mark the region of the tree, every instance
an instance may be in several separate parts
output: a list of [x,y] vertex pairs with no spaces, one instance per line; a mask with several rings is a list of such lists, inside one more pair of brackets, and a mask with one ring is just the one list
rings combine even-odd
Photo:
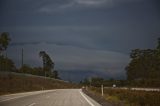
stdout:
[[158,38],[158,44],[157,49],[160,50],[160,38]]
[[92,79],[92,81],[91,85],[95,87],[99,87],[104,83],[104,79],[99,77],[92,77],[91,81]]
[[[9,43],[12,40],[9,38],[9,33],[6,32],[1,33],[1,35],[0,35],[0,57],[3,51],[6,51],[7,47],[8,47]],[[7,70],[7,66],[8,64],[7,63],[9,61],[7,60],[7,56],[5,58],[4,57],[1,57],[2,59],[0,59],[0,70],[2,70],[3,69],[3,70]],[[5,61],[2,61],[2,59],[4,60],[5,59]],[[5,65],[5,69],[3,69]],[[6,58],[6,59],[5,58]]]
[[24,64],[20,69],[20,72],[29,74],[33,74],[33,70],[32,67],[31,67],[28,65]]
[[9,33],[5,32],[3,32],[0,36],[0,54],[1,54],[3,50],[4,52],[7,48],[9,44],[9,43],[11,40],[9,37]]
[[0,66],[0,71],[16,71],[16,67],[12,60],[3,56],[0,56],[0,64],[1,68]]
[[[126,66],[127,75],[127,79],[130,80],[141,80],[156,79],[160,79],[160,65],[159,50],[158,51],[159,47],[159,45],[157,48],[152,50],[153,49],[148,49],[142,50],[138,49],[132,50],[131,54],[130,56],[132,60],[131,61],[127,67]],[[158,39],[159,44],[160,46],[160,39]]]
[[60,78],[58,76],[58,71],[56,69],[54,72],[53,70],[54,76],[54,78],[56,79]]
[[43,69],[45,72],[45,76],[51,76],[51,73],[54,69],[54,63],[49,56],[45,51],[40,51],[39,54],[40,57],[42,57],[43,65]]
[[33,70],[32,74],[35,75],[44,76],[44,72],[42,68],[40,67],[34,67]]
[[55,70],[51,73],[51,77],[56,79],[60,79],[58,73],[58,72],[59,71]]
[[43,71],[46,65],[46,61],[45,56],[46,55],[45,51],[40,51],[39,54],[40,57],[42,57],[43,65]]
[[87,85],[88,87],[90,83],[89,79],[85,78],[83,82],[81,83],[86,86]]

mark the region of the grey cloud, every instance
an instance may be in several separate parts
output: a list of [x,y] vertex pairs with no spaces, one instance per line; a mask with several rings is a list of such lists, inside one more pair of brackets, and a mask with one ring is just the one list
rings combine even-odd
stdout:
[[98,7],[102,8],[103,7],[107,8],[106,7],[108,8],[113,7],[119,4],[125,3],[136,2],[140,2],[144,0],[67,0],[67,2],[60,3],[57,5],[56,6],[54,1],[53,0],[52,4],[48,4],[44,5],[37,10],[40,12],[51,13],[62,10],[66,10],[68,8],[72,8],[77,9],[77,7],[80,8],[90,7],[93,8],[91,7],[96,8],[94,7],[98,8],[96,7],[100,8]]
[[94,5],[92,6],[97,5],[103,5],[105,3],[111,3],[113,1],[111,0],[74,0],[76,3],[84,5]]
[[93,46],[94,45],[90,46],[92,45],[88,46],[90,45],[87,46],[86,44],[73,42],[63,41],[64,42],[60,41],[35,41],[31,42],[14,42],[9,45],[16,47],[17,46],[29,46],[27,45],[37,46],[43,44],[52,45],[63,46],[70,47],[74,47],[86,49],[91,50],[97,50],[99,49]]
[[[93,44],[95,43],[91,41],[95,38],[85,34],[83,33],[90,33],[96,30],[102,30],[101,27],[91,26],[93,27],[77,26],[60,26],[56,27],[52,26],[54,27],[19,27],[9,28],[14,31],[16,30],[20,32],[22,31],[24,33],[25,31],[25,36],[22,36],[22,33],[21,33],[17,35],[12,35],[13,41],[11,45],[13,46],[18,45],[29,45],[29,44],[33,45],[42,44],[40,43],[53,44],[60,45],[73,46],[82,48],[93,49],[98,49],[95,47],[97,46]],[[27,37],[28,33],[26,32],[31,32],[33,36]],[[37,40],[38,38],[38,42]],[[35,32],[37,33],[34,33]],[[15,38],[17,39],[14,39]]]
[[[120,74],[125,74],[124,68],[127,64],[129,60],[129,53],[131,49],[140,48],[154,48],[156,44],[156,41],[160,34],[153,34],[155,33],[159,33],[160,23],[159,19],[156,15],[160,12],[155,12],[156,8],[154,3],[150,0],[85,0],[26,0],[5,0],[2,5],[0,11],[2,15],[0,23],[0,32],[9,31],[12,41],[11,45],[8,49],[8,56],[12,58],[18,66],[20,66],[21,60],[21,49],[24,48],[24,63],[34,66],[38,66],[42,65],[41,59],[39,58],[38,53],[39,51],[44,50],[52,57],[56,64],[56,68],[62,70],[93,70],[104,71],[112,76]],[[47,12],[51,14],[42,14]],[[114,8],[107,9],[112,6]],[[41,12],[38,10],[42,9]],[[54,14],[51,13],[57,12]],[[142,3],[140,2],[145,1]]]
[[[113,24],[105,27],[105,26],[54,26],[39,26],[13,27],[15,28],[11,27],[1,28],[5,30],[7,29],[12,32],[15,31],[19,32],[19,34],[13,34],[11,38],[13,39],[12,44],[13,45],[26,45],[30,44],[34,45],[46,43],[45,44],[59,45],[66,46],[70,46],[88,49],[105,50],[117,51],[125,53],[129,53],[131,49],[138,48],[144,48],[148,47],[153,48],[153,42],[155,42],[159,35],[157,34],[153,34],[155,29],[156,28],[151,29],[151,28],[147,26],[146,28],[142,26],[138,25],[135,27],[131,27],[127,25],[119,23],[118,25]],[[142,32],[142,28],[149,31]],[[28,38],[29,35],[33,35],[29,37]],[[146,40],[142,39],[146,38]],[[153,33],[150,32],[152,31]],[[136,40],[136,45],[135,43]]]
[[[102,8],[103,7],[107,8],[109,7],[113,7],[120,4],[134,2],[139,2],[144,0],[13,0],[6,0],[6,1],[2,3],[4,4],[1,6],[5,7],[3,9],[8,11],[6,11],[6,12],[10,11],[18,13],[22,13],[22,10],[26,12],[24,13],[30,13],[28,12],[37,13],[37,12],[44,13],[54,13],[54,12],[63,10],[63,11],[69,8],[79,9],[82,8],[87,7],[95,8],[93,7],[98,7]],[[7,10],[7,6],[10,7],[10,10]]]
[[38,66],[42,65],[41,59],[40,59],[38,55],[39,51],[44,50],[48,53],[55,62],[56,64],[56,69],[61,70],[82,70],[101,71],[105,71],[112,75],[122,73],[120,74],[124,74],[124,70],[122,70],[127,64],[129,60],[129,58],[127,55],[120,53],[111,51],[103,50],[93,50],[82,48],[70,46],[62,45],[52,45],[44,43],[43,44],[41,43],[42,44],[32,45],[22,45],[10,46],[8,50],[8,56],[13,59],[18,67],[20,64],[20,60],[21,48],[24,48],[24,63],[33,66]]
[[14,42],[9,45],[14,46],[20,46],[31,45],[35,45],[43,43],[41,42]]

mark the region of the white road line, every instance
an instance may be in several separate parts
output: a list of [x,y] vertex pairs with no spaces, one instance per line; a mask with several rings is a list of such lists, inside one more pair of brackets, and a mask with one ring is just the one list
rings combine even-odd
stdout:
[[[14,99],[16,99],[28,96],[32,95],[36,95],[34,93],[32,94],[28,93],[30,94],[22,95],[24,96],[19,96],[15,97],[2,100],[0,102],[8,101]],[[38,93],[37,92],[37,94],[38,94]]]
[[86,96],[80,91],[80,93],[84,98],[91,106],[95,106],[92,102],[88,100]]
[[25,96],[21,96],[12,98],[5,99],[0,101],[1,102],[8,101],[13,99],[22,98],[20,97],[25,97],[26,95]]
[[36,104],[37,103],[33,103],[27,106],[32,106]]
[[[57,90],[48,90],[44,91],[40,91],[30,92],[26,93],[28,92],[24,93],[23,92],[23,96],[19,96],[15,97],[2,100],[0,100],[0,102],[3,102],[11,100],[20,98],[33,95],[44,93],[56,91]],[[15,94],[9,94],[12,95],[17,95]],[[3,95],[6,96],[7,96],[7,95]],[[22,94],[22,93],[21,92],[21,94]],[[8,95],[8,96],[9,96],[10,95]]]

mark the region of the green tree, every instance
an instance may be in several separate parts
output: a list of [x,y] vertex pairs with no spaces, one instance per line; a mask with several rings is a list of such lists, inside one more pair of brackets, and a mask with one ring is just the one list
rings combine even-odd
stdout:
[[1,54],[3,50],[4,52],[7,48],[9,44],[9,43],[11,40],[9,37],[9,33],[5,32],[3,32],[0,36],[0,54]]
[[20,72],[29,74],[33,74],[33,70],[32,67],[31,67],[28,65],[24,64],[20,69]]
[[88,78],[85,78],[82,82],[81,80],[81,84],[86,85],[84,86],[89,86],[90,84],[90,82]]
[[59,71],[55,70],[51,73],[51,77],[56,79],[60,79],[59,76],[58,72]]
[[0,64],[1,68],[0,66],[0,71],[16,71],[16,68],[13,61],[10,59],[3,56],[0,56]]
[[158,75],[159,72],[160,74],[160,59],[157,57],[156,52],[157,51],[153,50],[147,49],[149,50],[143,50],[139,51],[141,52],[141,55],[139,57],[133,58],[132,59],[128,66],[126,68],[127,72],[127,76],[129,80],[138,79],[145,79],[154,78],[158,78],[159,73]]
[[160,38],[158,38],[158,44],[157,49],[160,50]]
[[46,55],[45,51],[41,51],[40,50],[39,55],[42,59],[43,65],[43,71],[46,65]]
[[43,65],[43,69],[45,72],[45,76],[51,76],[52,71],[54,70],[54,63],[49,56],[45,51],[40,51],[39,54],[40,57],[42,57]]
[[92,80],[91,85],[95,87],[99,87],[104,83],[104,79],[99,77],[92,77],[91,80],[91,82]]
[[59,79],[58,71],[56,70],[53,71],[54,77],[55,79]]
[[44,76],[44,73],[43,68],[39,67],[35,67],[34,69],[33,67],[33,70],[32,74],[35,75]]
[[[5,51],[6,51],[7,47],[8,47],[9,43],[11,40],[9,37],[9,33],[5,32],[3,32],[2,34],[1,32],[0,39],[0,57],[1,55],[0,64],[0,70],[8,70],[8,68],[7,67],[11,64],[7,64],[8,62],[7,56],[5,57],[2,56],[2,52]],[[6,59],[5,60],[5,61],[2,60]]]
[[144,80],[159,79],[160,81],[160,64],[159,51],[160,39],[158,39],[158,46],[157,48],[152,50],[153,49],[148,49],[142,50],[138,49],[132,50],[131,54],[130,56],[132,60],[131,61],[127,67],[126,66],[127,75],[127,79],[130,80]]

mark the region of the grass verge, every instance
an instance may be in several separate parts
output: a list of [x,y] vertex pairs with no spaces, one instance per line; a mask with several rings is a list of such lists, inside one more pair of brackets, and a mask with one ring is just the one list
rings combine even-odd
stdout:
[[[126,90],[118,89],[114,89],[106,88],[108,89],[104,89],[104,98],[109,102],[115,105],[120,106],[120,105],[125,106],[160,106],[160,92],[152,91],[146,92],[148,91],[140,91]],[[94,87],[90,88],[89,87],[89,91],[91,91],[95,93],[96,94],[101,94],[101,89],[99,88],[92,88]]]
[[19,74],[7,73],[4,74],[0,73],[0,95],[15,93],[21,92],[34,91],[40,90],[57,89],[61,89],[76,88],[80,88],[80,86],[76,84],[73,84],[68,82],[52,79],[35,76],[31,76],[23,74]]

